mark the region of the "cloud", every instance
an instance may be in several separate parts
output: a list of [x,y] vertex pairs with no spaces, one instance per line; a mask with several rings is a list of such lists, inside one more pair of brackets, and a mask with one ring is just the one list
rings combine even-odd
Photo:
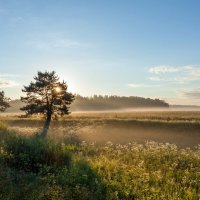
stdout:
[[58,31],[53,31],[37,32],[38,31],[34,32],[29,35],[29,39],[25,41],[25,44],[30,47],[33,48],[50,52],[55,51],[60,51],[68,49],[79,48],[90,48],[94,45],[93,44],[86,42],[81,41],[81,42],[73,37],[74,36],[70,37],[68,32]]
[[163,80],[159,77],[149,77],[149,80],[154,81],[160,81]]
[[192,89],[182,90],[178,92],[181,94],[181,95],[187,98],[198,99],[200,99],[200,88],[194,88]]
[[0,80],[0,88],[7,88],[19,86],[21,84],[16,83],[15,81],[7,80]]
[[169,73],[178,72],[180,69],[176,67],[164,66],[159,66],[155,67],[151,67],[149,70],[150,73],[159,74]]
[[19,86],[20,84],[13,80],[10,79],[14,78],[19,77],[21,76],[18,74],[10,74],[6,73],[4,74],[0,74],[0,88],[7,88]]
[[20,75],[18,74],[9,74],[5,73],[7,74],[0,74],[0,78],[4,78],[15,77],[20,77]]
[[149,72],[154,74],[157,76],[150,76],[148,79],[152,81],[156,81],[169,82],[173,83],[182,84],[194,81],[196,81],[200,80],[200,66],[195,66],[189,65],[187,66],[171,67],[163,66],[157,67],[153,67],[149,68]]
[[162,82],[175,83],[179,84],[183,84],[189,81],[191,81],[191,79],[187,77],[174,77],[170,78],[169,76],[169,78],[161,77],[149,77],[148,79],[152,81]]
[[132,83],[128,84],[129,87],[136,88],[145,88],[154,87],[158,87],[161,85],[155,85],[143,84],[139,84]]
[[39,49],[46,50],[59,49],[72,48],[81,46],[81,44],[77,41],[72,40],[63,38],[54,38],[52,39],[37,40],[29,41],[28,40],[27,44]]

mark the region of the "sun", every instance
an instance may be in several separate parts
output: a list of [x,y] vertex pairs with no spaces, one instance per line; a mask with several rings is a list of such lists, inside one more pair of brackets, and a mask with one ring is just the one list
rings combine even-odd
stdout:
[[56,88],[55,86],[55,91],[58,93],[62,92],[61,91],[61,89],[58,85]]

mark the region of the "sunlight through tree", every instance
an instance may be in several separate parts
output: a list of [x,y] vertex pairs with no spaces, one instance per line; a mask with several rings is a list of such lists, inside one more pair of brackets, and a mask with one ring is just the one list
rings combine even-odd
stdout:
[[45,115],[46,119],[43,129],[42,134],[43,138],[47,135],[48,131],[51,121],[53,115],[56,116],[61,116],[69,114],[69,106],[72,102],[74,100],[74,96],[71,93],[67,92],[67,88],[68,88],[67,84],[63,81],[64,82],[60,82],[58,77],[55,71],[50,72],[46,71],[44,73],[39,71],[37,75],[34,78],[35,81],[30,83],[29,86],[24,86],[24,88],[22,91],[26,93],[26,97],[21,97],[21,100],[26,104],[25,106],[21,108],[21,110],[26,112],[27,115],[40,114]]

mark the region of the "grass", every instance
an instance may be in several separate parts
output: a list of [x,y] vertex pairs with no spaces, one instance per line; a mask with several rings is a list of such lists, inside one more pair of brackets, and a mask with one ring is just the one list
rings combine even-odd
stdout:
[[88,159],[94,168],[103,179],[103,181],[112,193],[116,195],[116,199],[194,199],[200,199],[200,168],[199,164],[200,158],[200,147],[194,150],[188,149],[179,149],[174,145],[151,142],[148,142],[144,145],[135,143],[131,143],[127,145],[117,145],[109,144],[98,151],[99,157],[88,157]]
[[104,199],[102,190],[104,189],[101,185],[100,179],[91,168],[89,163],[84,159],[77,159],[75,155],[78,150],[78,146],[66,145],[61,144],[48,139],[43,141],[40,137],[34,136],[23,136],[7,130],[4,125],[1,125],[0,132],[1,141],[0,164],[0,199],[4,200],[7,199],[21,199],[50,199],[54,200],[59,199]]
[[[179,148],[175,144],[161,143],[150,141],[142,144],[134,142],[131,142],[124,145],[110,142],[100,145],[90,144],[80,140],[72,135],[66,139],[58,140],[52,136],[45,140],[42,140],[34,134],[20,134],[7,128],[4,124],[0,123],[0,192],[0,199],[5,200],[27,200],[41,200],[45,199],[60,200],[68,199],[93,200],[103,200],[136,199],[140,200],[144,199],[175,200],[200,200],[200,145],[193,148]],[[26,120],[34,126],[33,122],[26,119],[17,119],[14,123],[18,120]],[[59,136],[60,129],[56,126],[57,134]],[[114,122],[110,118],[109,122],[113,125]],[[115,125],[122,123],[121,119]],[[134,123],[143,123],[143,121],[137,121]],[[58,126],[63,125],[60,121]],[[74,125],[74,120],[70,121]],[[127,125],[132,126],[129,122]],[[16,122],[21,124],[21,121]],[[36,122],[41,124],[41,121]]]
[[[97,144],[104,144],[108,141],[111,141],[116,144],[118,143],[125,144],[136,141],[136,142],[144,144],[145,140],[152,140],[158,142],[164,142],[174,143],[181,147],[190,147],[192,148],[200,143],[200,138],[199,134],[200,126],[200,112],[167,112],[169,111],[161,112],[134,112],[130,113],[126,112],[110,113],[97,112],[83,113],[74,113],[64,118],[52,122],[49,136],[55,140],[65,143],[72,139],[74,140],[74,135],[77,135],[77,140],[84,140],[89,143],[94,142]],[[27,118],[23,118],[23,116],[4,116],[0,116],[0,120],[4,123],[11,129],[25,135],[31,135],[39,131],[43,124],[44,120],[40,117]]]

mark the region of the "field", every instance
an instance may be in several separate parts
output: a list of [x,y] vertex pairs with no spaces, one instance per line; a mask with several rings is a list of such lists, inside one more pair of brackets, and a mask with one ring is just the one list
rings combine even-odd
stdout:
[[183,199],[200,200],[200,194],[200,112],[158,112],[116,112],[108,113],[104,112],[74,113],[62,119],[53,121],[49,132],[49,139],[43,140],[36,136],[43,125],[43,121],[40,117],[26,118],[16,115],[2,115],[0,119],[2,123],[0,127],[1,146],[0,163],[0,199],[103,199],[146,199],[181,200]]
[[[191,148],[200,144],[200,136],[199,132],[200,128],[200,112],[166,112],[158,112],[106,112],[93,112],[73,113],[63,119],[53,121],[49,134],[52,137],[57,140],[67,138],[68,136],[75,137],[81,141],[86,141],[87,143],[104,144],[109,141],[115,143],[126,144],[130,142],[136,142],[143,143],[152,140],[157,142],[170,143],[174,143],[180,147],[191,147]],[[0,120],[9,126],[9,128],[23,134],[33,134],[38,131],[43,125],[43,121],[40,117],[30,118],[23,118],[19,116],[3,115]]]

